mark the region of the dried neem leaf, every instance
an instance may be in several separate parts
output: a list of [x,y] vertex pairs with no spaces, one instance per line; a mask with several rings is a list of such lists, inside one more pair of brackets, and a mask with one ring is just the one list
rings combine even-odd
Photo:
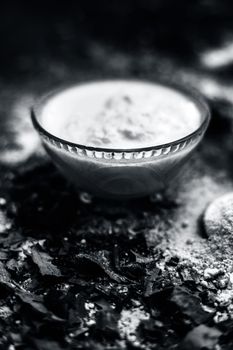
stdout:
[[17,232],[16,229],[12,230],[6,234],[2,234],[0,237],[0,244],[4,249],[8,249],[10,251],[14,251],[16,245],[20,245],[24,238],[18,229],[18,231]]
[[136,283],[119,284],[115,283],[110,283],[106,285],[102,284],[98,283],[100,284],[96,284],[96,289],[104,295],[109,297],[109,299],[114,300],[115,300],[119,307],[121,307],[125,302],[127,300],[130,298],[134,297],[138,290],[139,289],[135,288]]
[[190,293],[186,288],[182,287],[179,287],[175,286],[172,292],[171,299],[171,303],[175,305],[180,312],[184,315],[189,317],[195,324],[199,324],[207,321],[211,316],[211,314],[205,311],[204,310],[201,305],[201,299],[197,296],[193,294]]
[[101,339],[101,337],[113,339],[119,338],[119,336],[118,321],[120,317],[120,313],[116,311],[116,310],[107,300],[103,299],[96,301],[96,303],[99,307],[99,309],[96,313],[95,318],[96,323],[93,327],[93,331],[96,337],[100,339]]
[[78,324],[82,324],[82,321],[88,317],[88,313],[85,307],[85,300],[80,294],[78,295],[72,295],[72,298],[69,299],[69,302],[67,306],[68,308],[68,318],[70,325]]
[[0,261],[0,285],[5,289],[9,290],[13,292],[17,287],[17,284],[12,280],[10,275],[6,269],[4,263]]
[[158,260],[158,256],[144,256],[134,251],[131,251],[134,255],[137,263],[141,264],[145,264],[146,265],[152,263],[153,263]]
[[172,290],[171,289],[173,286],[168,274],[166,271],[164,272],[159,268],[157,267],[151,268],[153,269],[147,271],[148,275],[145,279],[144,288],[144,295],[145,297],[149,297],[155,299],[161,293],[165,294],[164,293],[168,290]]
[[[78,265],[84,264],[83,268],[86,268],[86,273],[92,274],[93,273],[92,269],[96,270],[96,267],[100,268],[103,272],[109,276],[110,278],[119,283],[125,283],[129,280],[125,277],[120,275],[114,271],[113,271],[109,257],[109,254],[105,251],[99,251],[95,253],[79,253],[76,257],[78,261]],[[82,272],[85,272],[84,269],[82,269]]]
[[226,350],[230,350],[233,349],[233,333],[232,322],[231,320],[231,324],[226,325],[229,326],[227,329],[225,328],[223,333],[219,340],[220,349]]
[[36,247],[33,247],[31,251],[31,255],[33,262],[37,265],[42,276],[51,276],[60,277],[62,276],[61,272],[58,268],[58,267],[53,264],[52,261],[52,257],[47,253],[43,251],[39,250],[39,248],[35,246]]
[[176,267],[178,265],[179,261],[179,257],[175,255],[173,256],[172,256],[166,264],[170,266]]
[[34,338],[30,339],[30,341],[33,345],[33,347],[37,350],[53,350],[51,349],[58,350],[62,350],[67,349],[67,348],[59,343],[59,342],[47,339],[43,339]]
[[0,251],[0,260],[7,260],[8,258],[8,253],[5,251]]
[[136,279],[137,281],[143,278],[143,277],[146,273],[145,269],[140,265],[142,264],[136,263],[127,263],[129,264],[124,264],[120,267],[123,274],[127,275],[128,278],[132,279]]
[[101,338],[101,335],[108,338],[112,340],[116,338],[120,338],[119,334],[118,323],[119,315],[114,313],[111,309],[111,311],[101,311],[97,312],[96,317],[96,326],[94,327],[98,337]]
[[12,331],[14,332],[10,332],[9,337],[10,342],[14,344],[15,347],[19,347],[23,345],[22,334],[19,333],[21,332]]
[[48,309],[44,306],[43,301],[43,297],[30,294],[26,292],[17,292],[17,296],[21,299],[22,302],[29,306],[35,311],[36,311],[41,314],[46,315],[49,313]]
[[41,316],[46,316],[51,320],[59,322],[63,322],[64,320],[56,316],[49,310],[47,308],[44,303],[44,299],[43,296],[36,295],[34,294],[30,294],[26,292],[20,291],[19,290],[16,294],[24,304],[30,308],[30,309],[38,314],[43,315]]
[[209,327],[203,324],[202,324],[197,327],[196,327],[189,332],[188,333],[183,340],[180,345],[179,350],[193,350],[210,349],[214,349],[216,344],[217,344],[218,340],[222,333],[221,331],[214,327]]
[[11,278],[10,275],[6,269],[4,264],[2,264],[4,263],[0,261],[0,282],[4,284],[5,283],[7,283],[11,282]]
[[139,325],[138,330],[142,336],[146,338],[151,341],[158,343],[163,343],[164,334],[165,326],[161,323],[163,322],[159,322],[159,325],[157,325],[156,320],[152,318],[151,318],[147,320],[142,320]]

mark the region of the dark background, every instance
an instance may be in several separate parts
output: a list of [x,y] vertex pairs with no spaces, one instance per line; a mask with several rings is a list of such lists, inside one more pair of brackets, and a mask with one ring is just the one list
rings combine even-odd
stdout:
[[[78,68],[82,66],[87,68],[96,64],[92,45],[103,45],[113,50],[135,55],[145,52],[164,55],[170,59],[179,61],[184,65],[197,65],[199,69],[198,58],[203,49],[212,48],[221,44],[224,39],[231,38],[233,13],[231,0],[220,1],[216,0],[189,1],[155,0],[128,0],[124,1],[102,0],[98,1],[84,0],[77,1],[6,1],[1,4],[0,23],[0,32],[1,52],[0,63],[1,75],[7,78],[14,78],[31,74],[40,74],[49,64],[64,63]],[[135,68],[135,75],[140,74]]]
[[[231,0],[132,0],[26,1],[8,1],[0,3],[0,245],[0,350],[61,350],[92,349],[103,350],[166,349],[200,350],[204,348],[227,350],[233,350],[232,317],[233,282],[229,279],[233,269],[233,244],[231,235],[208,237],[203,225],[203,213],[208,204],[218,196],[233,190],[233,143],[232,139],[233,121],[233,58],[214,67],[203,59],[209,51],[223,48],[225,44],[233,43],[233,6]],[[108,203],[97,198],[91,199],[75,192],[60,175],[42,149],[30,122],[29,109],[39,95],[50,89],[74,80],[78,82],[103,77],[134,77],[153,80],[163,77],[190,85],[199,90],[209,102],[212,118],[207,134],[191,162],[180,189],[175,182],[168,193],[156,193],[151,197],[124,203]],[[131,320],[139,318],[134,311],[147,313],[149,319],[140,321],[132,339],[126,336]],[[128,310],[130,317],[121,334],[118,323],[122,316],[122,310]],[[216,278],[206,278],[205,269],[215,264],[220,271]],[[92,302],[96,313],[91,317],[85,305]]]

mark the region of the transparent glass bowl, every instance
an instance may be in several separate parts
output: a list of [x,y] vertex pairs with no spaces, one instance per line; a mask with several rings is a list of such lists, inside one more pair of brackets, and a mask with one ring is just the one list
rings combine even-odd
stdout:
[[164,188],[177,179],[183,166],[202,139],[209,123],[210,117],[208,106],[201,96],[196,92],[185,88],[180,85],[159,81],[158,84],[175,89],[185,95],[194,102],[200,111],[200,125],[194,132],[182,138],[169,143],[144,148],[126,149],[112,149],[82,145],[67,141],[48,132],[44,127],[41,121],[41,112],[42,108],[46,102],[64,89],[53,92],[43,98],[32,108],[31,113],[32,121],[42,140],[44,146],[53,161],[64,175],[68,179],[80,190],[102,197],[117,198],[129,198],[149,195]]

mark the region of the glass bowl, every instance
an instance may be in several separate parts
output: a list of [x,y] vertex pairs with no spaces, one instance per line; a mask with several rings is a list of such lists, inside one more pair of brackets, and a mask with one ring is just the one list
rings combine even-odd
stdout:
[[31,115],[33,124],[40,136],[44,146],[51,159],[65,176],[69,180],[75,185],[78,190],[84,191],[97,196],[113,198],[128,198],[146,196],[167,186],[173,182],[177,183],[176,179],[179,175],[183,166],[202,139],[209,123],[210,117],[209,109],[206,103],[198,93],[192,90],[187,89],[180,85],[166,82],[157,81],[154,83],[174,89],[191,99],[198,108],[200,112],[200,124],[195,131],[182,138],[169,143],[145,147],[130,149],[112,149],[79,144],[67,141],[52,134],[45,129],[41,120],[41,112],[43,107],[50,99],[65,89],[61,89],[51,93],[39,100],[31,110]]

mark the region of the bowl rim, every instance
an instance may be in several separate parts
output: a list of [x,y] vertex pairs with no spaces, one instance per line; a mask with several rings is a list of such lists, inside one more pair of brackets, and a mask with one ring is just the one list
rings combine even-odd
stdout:
[[[194,87],[186,86],[182,83],[178,83],[167,79],[158,79],[154,80],[122,78],[112,78],[110,79],[87,80],[79,82],[78,81],[64,85],[47,93],[42,95],[42,97],[38,98],[34,105],[30,109],[31,118],[33,125],[38,132],[48,138],[62,144],[66,144],[72,148],[76,147],[84,151],[87,150],[97,152],[111,153],[126,152],[128,153],[152,151],[179,145],[191,139],[197,135],[203,133],[207,129],[210,119],[210,110],[205,99]],[[72,142],[63,138],[58,137],[45,129],[40,121],[40,117],[43,107],[49,99],[58,95],[62,92],[79,86],[96,83],[115,82],[135,82],[159,85],[176,90],[191,100],[198,108],[200,112],[200,119],[201,119],[199,127],[194,131],[179,139],[166,143],[144,147],[128,148],[98,147]]]

